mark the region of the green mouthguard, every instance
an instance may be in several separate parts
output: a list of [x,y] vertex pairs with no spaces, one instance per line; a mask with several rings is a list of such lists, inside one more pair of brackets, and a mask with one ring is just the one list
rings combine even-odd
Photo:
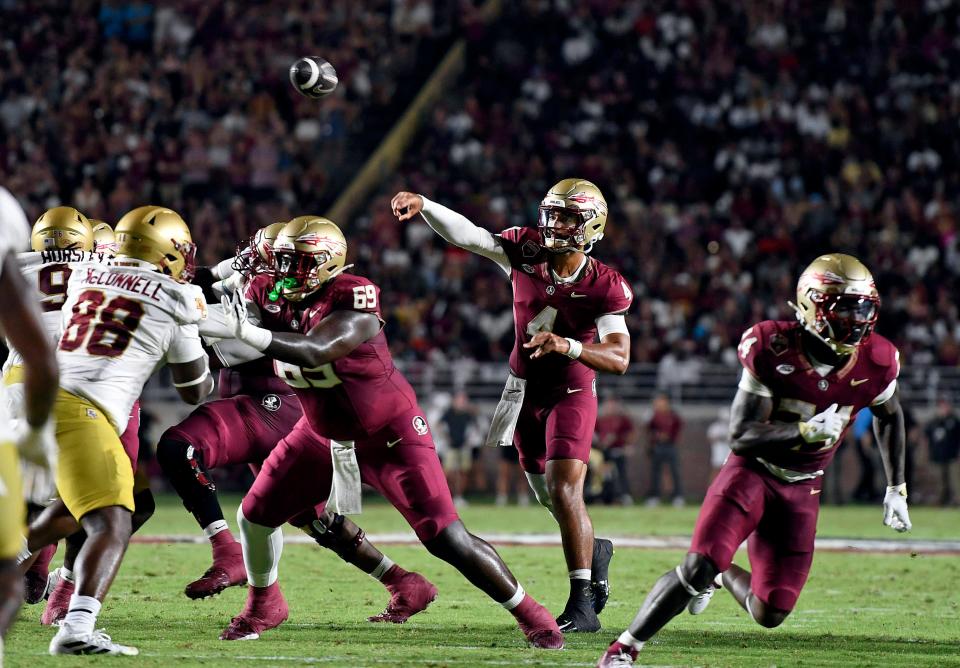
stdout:
[[285,277],[276,282],[273,289],[268,295],[269,301],[277,301],[279,298],[281,290],[295,289],[300,285],[298,280],[293,277]]

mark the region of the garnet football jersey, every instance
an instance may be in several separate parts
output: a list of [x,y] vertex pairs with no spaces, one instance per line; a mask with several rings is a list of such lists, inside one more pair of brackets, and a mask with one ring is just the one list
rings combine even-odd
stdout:
[[[347,355],[333,362],[314,368],[305,368],[274,360],[275,373],[296,391],[309,424],[317,433],[332,439],[344,441],[358,440],[376,433],[398,415],[416,406],[416,397],[409,383],[394,365],[383,330]],[[300,302],[291,302],[280,297],[270,298],[276,280],[268,275],[255,276],[246,289],[246,298],[258,306],[263,327],[275,331],[291,331],[306,334],[334,311],[351,310],[374,314],[382,321],[379,289],[366,278],[343,272],[330,281],[317,292]]]
[[539,233],[536,229],[516,227],[505,230],[498,237],[511,265],[511,280],[514,298],[515,343],[510,358],[510,368],[515,376],[536,382],[528,387],[528,391],[556,389],[561,386],[584,387],[595,379],[595,372],[583,364],[559,354],[553,354],[534,360],[529,357],[533,351],[521,347],[538,332],[551,331],[559,336],[589,343],[594,341],[597,334],[596,319],[604,315],[625,313],[632,303],[632,291],[618,272],[589,256],[578,280],[568,283],[554,281],[548,261],[549,253],[541,247]]
[[[835,403],[850,425],[854,416],[862,409],[883,403],[893,395],[899,371],[899,355],[897,349],[885,338],[875,333],[853,353],[845,365],[822,376],[802,349],[801,335],[804,330],[798,321],[764,321],[753,326],[744,332],[737,352],[745,371],[740,383],[741,389],[774,398],[774,409],[771,419],[783,422],[806,421]],[[764,455],[764,459],[771,464],[794,471],[809,473],[822,469],[832,460],[842,436],[836,444],[828,445],[824,442],[786,447],[781,453]]]
[[125,258],[102,264],[79,264],[74,266],[67,287],[65,304],[61,312],[62,328],[57,353],[62,388],[97,405],[105,412],[118,434],[124,433],[134,402],[139,398],[144,384],[157,368],[167,363],[186,363],[205,357],[196,323],[206,317],[206,304],[200,287],[179,282],[155,269],[152,264]]

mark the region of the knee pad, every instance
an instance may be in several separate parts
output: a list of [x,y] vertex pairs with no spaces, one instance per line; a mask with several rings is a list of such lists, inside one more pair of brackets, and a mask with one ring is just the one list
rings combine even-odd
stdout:
[[528,483],[534,494],[538,502],[553,514],[553,507],[547,486],[545,474],[538,474],[525,472]]
[[186,442],[162,437],[157,446],[157,460],[166,475],[176,487],[182,480],[194,480],[211,491],[216,491],[216,486],[204,466],[202,453]]

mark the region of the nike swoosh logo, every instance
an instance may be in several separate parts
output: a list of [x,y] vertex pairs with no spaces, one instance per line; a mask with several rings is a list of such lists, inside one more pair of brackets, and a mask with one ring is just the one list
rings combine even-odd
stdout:
[[820,494],[822,490],[818,489],[811,489],[810,491],[810,495],[813,495]]
[[569,388],[568,386],[567,391],[566,389],[567,394],[572,394],[574,393],[583,391],[583,388]]
[[582,294],[573,292],[570,295],[571,298],[583,298],[589,296],[586,294]]
[[855,380],[851,380],[850,385],[853,386],[857,386],[862,384],[868,381],[870,379],[866,378],[865,379]]
[[386,445],[387,445],[388,449],[394,446],[402,440],[402,438],[399,438],[393,441],[388,441]]

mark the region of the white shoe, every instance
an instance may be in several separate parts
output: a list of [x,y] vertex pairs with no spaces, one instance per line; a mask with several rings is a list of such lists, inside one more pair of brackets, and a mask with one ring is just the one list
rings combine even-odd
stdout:
[[43,600],[47,600],[51,594],[63,578],[62,579],[60,567],[48,573],[46,585],[43,596]]
[[687,606],[688,612],[692,615],[698,615],[705,611],[716,591],[722,587],[722,583],[721,574],[718,574],[713,583],[709,585],[706,589],[691,599]]
[[455,508],[465,508],[469,506],[469,504],[464,497],[458,496],[453,499]]
[[679,496],[673,498],[672,503],[673,508],[680,508],[684,507],[685,503],[684,498]]
[[503,507],[508,505],[508,497],[505,495],[497,495],[495,501],[495,505],[498,507]]
[[67,623],[62,623],[57,633],[51,641],[48,650],[51,655],[102,655],[135,656],[139,654],[139,650],[133,647],[121,645],[112,641],[110,637],[101,630],[85,633],[75,632]]

